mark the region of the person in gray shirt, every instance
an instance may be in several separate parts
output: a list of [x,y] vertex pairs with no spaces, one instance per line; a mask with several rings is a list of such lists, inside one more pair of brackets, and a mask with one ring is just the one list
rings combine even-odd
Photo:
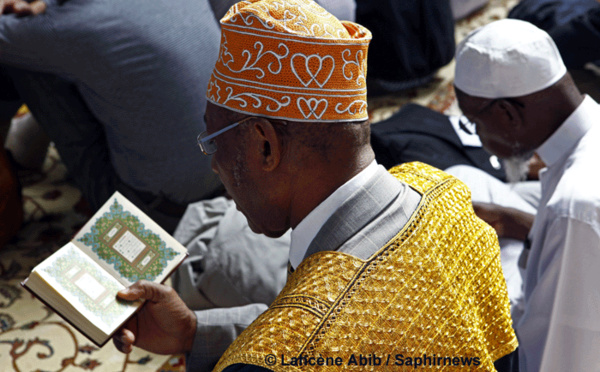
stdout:
[[[195,142],[188,140],[204,129],[205,90],[212,67],[217,58],[220,35],[218,20],[235,1],[184,0],[174,3],[167,0],[146,1],[142,0],[38,0],[30,4],[20,0],[2,0],[0,4],[4,13],[13,12],[19,14],[0,16],[0,76],[4,76],[2,90],[15,89],[56,146],[69,172],[92,209],[97,209],[117,189],[170,232],[174,230],[188,203],[216,196],[223,190],[218,177],[210,171],[210,158],[201,156]],[[354,15],[354,1],[323,0],[324,5],[335,10],[341,17],[351,19]]]
[[176,3],[166,0],[147,1],[85,0],[46,0],[45,13],[25,18],[7,14],[0,17],[0,61],[2,73],[9,78],[21,99],[27,104],[39,123],[53,141],[73,179],[92,208],[97,209],[116,189],[123,193],[169,231],[174,229],[188,203],[213,196],[221,190],[220,182],[210,169],[210,159],[199,154],[197,144],[189,139],[203,129],[204,93],[212,64],[218,58],[219,26],[208,1],[184,0]]

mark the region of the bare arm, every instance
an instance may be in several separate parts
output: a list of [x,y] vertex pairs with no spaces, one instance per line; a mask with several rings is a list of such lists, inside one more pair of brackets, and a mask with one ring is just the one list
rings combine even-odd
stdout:
[[46,3],[41,0],[36,0],[32,2],[28,2],[24,0],[0,0],[0,14],[15,14],[18,16],[26,16],[37,15],[45,12],[46,8]]

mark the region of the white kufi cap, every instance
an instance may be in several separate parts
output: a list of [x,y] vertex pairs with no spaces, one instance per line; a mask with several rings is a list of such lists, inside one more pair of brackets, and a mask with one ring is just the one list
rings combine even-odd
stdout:
[[455,86],[462,91],[472,96],[492,99],[508,97],[519,97],[540,91],[552,85],[565,75],[567,71],[556,45],[546,32],[527,22],[513,19],[503,19],[484,26],[471,32],[457,47],[456,58]]

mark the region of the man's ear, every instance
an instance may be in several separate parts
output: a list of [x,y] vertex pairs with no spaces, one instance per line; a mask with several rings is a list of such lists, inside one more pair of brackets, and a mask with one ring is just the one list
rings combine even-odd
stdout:
[[253,141],[255,153],[260,158],[260,165],[264,171],[271,171],[275,169],[279,166],[282,156],[282,147],[281,140],[273,124],[268,119],[260,118],[252,122],[252,129],[253,135],[256,141]]
[[524,124],[523,117],[520,111],[521,106],[520,106],[513,102],[509,100],[504,99],[500,99],[496,105],[499,111],[500,110],[499,114],[503,115],[511,124],[512,128],[516,128],[520,127]]

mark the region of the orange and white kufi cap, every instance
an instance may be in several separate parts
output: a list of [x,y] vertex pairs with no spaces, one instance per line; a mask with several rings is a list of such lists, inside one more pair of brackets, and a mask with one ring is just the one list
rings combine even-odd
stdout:
[[355,23],[339,20],[312,0],[246,0],[233,5],[221,21],[221,43],[219,57],[208,85],[207,99],[217,105],[242,113],[272,118],[311,122],[318,121],[328,122],[361,121],[368,119],[366,95],[366,66],[368,45],[371,38],[370,31]]

